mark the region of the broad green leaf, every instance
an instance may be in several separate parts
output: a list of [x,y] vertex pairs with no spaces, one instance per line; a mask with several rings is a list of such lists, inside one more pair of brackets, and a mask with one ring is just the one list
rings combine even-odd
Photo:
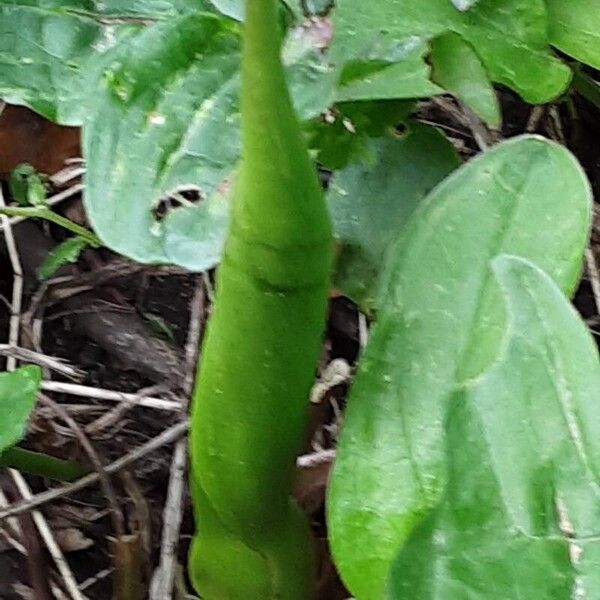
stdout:
[[434,81],[453,94],[491,126],[498,128],[501,123],[500,107],[494,89],[476,52],[462,37],[454,33],[447,33],[433,40],[431,46],[431,54],[430,58],[433,70],[432,74]]
[[337,287],[367,310],[374,308],[378,278],[388,249],[397,238],[402,227],[422,199],[445,177],[460,164],[458,155],[446,138],[435,128],[413,123],[407,134],[401,137],[386,137],[369,142],[376,158],[371,164],[353,164],[334,175],[329,187],[328,202],[336,236],[341,243],[334,280]]
[[595,79],[583,70],[580,65],[576,65],[574,68],[573,88],[587,100],[600,109],[600,82]]
[[172,18],[177,15],[213,8],[204,0],[68,0],[0,0],[0,97],[8,102],[25,105],[51,120],[66,125],[81,125],[93,98],[91,93],[110,58],[111,50],[154,21]]
[[[227,193],[233,169],[239,157],[239,113],[238,104],[239,30],[234,21],[205,14],[192,14],[147,28],[128,44],[115,50],[114,59],[95,93],[95,104],[84,131],[84,152],[87,162],[85,206],[92,225],[105,244],[119,252],[144,263],[174,263],[193,270],[204,270],[218,263],[228,219]],[[308,49],[289,49],[288,60],[296,61],[288,69],[299,113],[308,118],[324,109],[332,96],[333,77]],[[154,211],[161,199],[176,195],[182,189],[196,190],[202,201],[193,205],[179,200],[161,219]]]
[[458,389],[447,408],[445,423],[445,455],[448,473],[447,489],[438,507],[414,529],[395,562],[389,584],[388,600],[461,600],[472,596],[482,600],[504,598],[569,600],[573,598],[599,598],[600,577],[598,573],[600,513],[600,366],[597,348],[583,322],[551,279],[530,263],[510,256],[494,260],[494,272],[507,299],[509,323],[506,347],[496,364],[481,378]]
[[[394,62],[400,64],[408,59],[415,61],[415,56],[407,52],[408,47],[419,48],[434,38],[451,31],[461,35],[475,50],[481,59],[491,80],[513,88],[527,101],[536,103],[550,101],[565,90],[570,80],[569,69],[551,54],[547,37],[548,21],[544,0],[480,0],[466,12],[459,11],[447,0],[374,0],[370,3],[359,0],[340,0],[334,14],[335,39],[332,48],[332,59],[340,65],[350,61],[362,63],[367,72],[361,78],[369,80],[374,93],[378,93],[380,87],[393,86],[393,81],[384,82],[387,72],[391,78],[398,76],[388,65]],[[369,85],[363,85],[364,94],[368,93]],[[360,85],[358,80],[353,83],[354,89]],[[420,69],[427,69],[423,63]]]
[[447,469],[444,451],[444,414],[457,385],[476,378],[492,364],[499,352],[506,325],[503,298],[489,268],[490,260],[503,253],[524,257],[544,269],[565,292],[574,291],[589,230],[591,194],[584,174],[575,159],[564,148],[532,135],[505,141],[457,170],[432,192],[414,214],[390,256],[379,300],[379,314],[351,391],[329,496],[329,526],[333,554],[344,581],[359,600],[381,600],[391,560],[425,514],[439,503],[446,487]]
[[[85,206],[93,228],[109,247],[141,262],[174,263],[193,268],[205,268],[214,263],[219,255],[227,218],[227,206],[220,196],[210,196],[212,191],[231,169],[238,156],[238,114],[236,110],[239,49],[237,29],[233,22],[208,15],[187,15],[146,29],[127,45],[120,48],[94,95],[97,101],[84,130],[84,155],[87,161]],[[197,204],[170,211],[159,221],[153,211],[161,198],[181,187],[196,189],[202,200]]]
[[84,0],[73,0],[69,2],[15,1],[2,0],[0,4],[0,97],[8,102],[25,105],[51,120],[68,125],[80,125],[88,105],[89,92],[102,69],[106,56],[119,40],[137,29],[137,25],[121,24],[108,27],[87,16],[92,3]]
[[549,14],[549,26],[550,40],[556,47],[580,61],[600,70],[600,2],[596,0],[572,0],[568,2],[561,0],[546,0]]
[[80,254],[88,245],[88,241],[82,237],[76,236],[66,240],[60,244],[49,253],[37,270],[37,275],[40,280],[44,280],[49,278],[64,264],[77,262]]
[[313,152],[318,163],[324,167],[333,171],[341,169],[354,162],[371,164],[375,161],[374,150],[369,139],[391,134],[396,126],[406,122],[408,116],[415,106],[413,102],[397,100],[364,102],[337,103],[334,113],[328,114],[326,118],[320,117],[306,124],[305,129],[308,136],[309,149]]
[[27,420],[31,411],[34,407],[41,378],[41,368],[34,366],[24,366],[12,372],[0,372],[0,453],[20,441],[24,434]]
[[343,65],[340,75],[340,84],[336,93],[336,101],[399,99],[409,99],[441,94],[444,90],[430,81],[430,69],[423,59],[428,49],[425,40],[411,36],[407,41],[399,42],[393,41],[385,48],[375,45],[375,49],[364,48],[364,54],[353,59],[338,52],[337,56],[339,63]]

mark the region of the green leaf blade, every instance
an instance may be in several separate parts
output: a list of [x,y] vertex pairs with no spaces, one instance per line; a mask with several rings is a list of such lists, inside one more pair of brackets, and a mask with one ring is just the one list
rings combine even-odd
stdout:
[[[441,500],[447,476],[442,440],[445,408],[456,386],[480,375],[493,363],[501,346],[507,320],[501,294],[489,268],[490,259],[505,252],[529,259],[551,274],[563,290],[572,291],[577,280],[590,223],[590,187],[573,157],[560,147],[536,137],[522,137],[501,144],[457,170],[430,194],[413,216],[393,252],[380,297],[380,311],[350,395],[329,498],[332,549],[344,581],[359,599],[381,599],[391,560],[417,523]],[[369,549],[363,554],[355,548]]]
[[444,136],[433,127],[412,123],[408,132],[400,138],[389,136],[375,140],[370,144],[376,156],[373,164],[353,164],[335,174],[330,183],[328,195],[328,202],[336,237],[342,243],[335,276],[335,284],[365,310],[374,309],[376,292],[386,253],[400,233],[402,227],[423,198],[460,163],[457,153]]
[[559,0],[547,0],[550,28],[549,33],[551,42],[559,49],[579,60],[595,68],[600,70],[600,3],[595,0],[573,0],[569,2],[563,2]]
[[[84,132],[84,152],[87,162],[85,205],[92,226],[104,243],[114,250],[143,263],[175,264],[194,271],[206,270],[219,263],[229,216],[228,197],[235,167],[240,157],[239,67],[240,57],[239,26],[229,19],[206,14],[189,14],[148,28],[114,53],[112,62],[96,93],[96,101]],[[327,106],[333,90],[332,71],[307,49],[289,50],[287,72],[301,117],[313,116]],[[173,201],[181,190],[194,190],[200,198],[197,203]],[[165,214],[158,216],[155,211],[160,204],[169,207]]]
[[[496,364],[481,378],[457,392],[448,408],[445,424],[448,482],[446,495],[430,515],[413,533],[395,562],[388,588],[389,600],[459,599],[476,590],[482,600],[502,597],[527,599],[576,597],[576,589],[586,597],[597,597],[596,562],[599,542],[596,535],[600,521],[599,497],[600,437],[600,364],[597,348],[586,327],[557,286],[543,271],[523,259],[503,256],[493,262],[494,273],[506,297],[510,323],[506,348]],[[426,581],[428,570],[436,572],[436,584]],[[418,565],[429,565],[419,573]]]
[[483,120],[493,127],[498,128],[501,123],[500,107],[493,87],[490,82],[484,67],[474,49],[458,35],[453,33],[447,33],[433,40],[431,47],[431,59],[433,66],[433,79],[448,91],[452,93],[477,114]]
[[[353,60],[387,61],[388,64],[401,65],[409,55],[414,61],[414,56],[401,51],[417,44],[424,44],[445,33],[453,32],[460,35],[476,50],[491,80],[508,86],[517,91],[527,102],[540,103],[554,99],[566,89],[570,80],[570,69],[551,54],[548,39],[548,15],[543,0],[508,0],[477,2],[465,12],[458,11],[448,0],[384,0],[367,4],[356,0],[347,0],[338,6],[334,15],[334,28],[337,33],[332,46],[332,59],[340,65]],[[380,86],[389,91],[397,74],[388,66],[389,80],[371,86],[373,93],[379,93]],[[369,89],[368,83],[363,85],[365,96]],[[353,82],[353,87],[360,85],[361,80]],[[385,77],[385,71],[381,71],[377,77]],[[422,61],[422,69],[428,68]],[[420,80],[425,80],[421,71]]]
[[30,413],[35,404],[42,374],[40,368],[36,366],[24,366],[12,372],[0,373],[0,452],[14,445],[21,440],[25,432],[26,423]]
[[[239,40],[235,27],[228,21],[207,15],[187,15],[145,30],[122,53],[120,60],[114,62],[108,76],[100,86],[94,111],[84,133],[84,148],[88,163],[85,203],[92,226],[109,247],[141,262],[172,263],[201,270],[212,266],[221,249],[227,221],[227,204],[210,194],[230,171],[238,155],[238,112],[231,109],[236,101],[239,58]],[[185,186],[197,190],[202,200],[197,204],[172,210],[160,221],[153,212],[160,199]],[[212,251],[209,255],[201,244],[193,246],[194,239],[181,232],[191,229],[195,233],[203,231]]]
[[42,281],[49,278],[62,266],[69,263],[76,263],[81,253],[88,245],[88,241],[84,238],[77,236],[69,238],[60,244],[49,253],[39,267],[37,271],[38,278]]

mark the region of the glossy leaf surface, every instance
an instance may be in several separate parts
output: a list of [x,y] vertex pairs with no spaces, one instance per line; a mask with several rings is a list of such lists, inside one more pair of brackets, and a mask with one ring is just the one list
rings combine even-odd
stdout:
[[[373,93],[380,87],[393,86],[398,76],[392,70],[417,61],[416,54],[435,37],[450,32],[458,34],[474,48],[484,65],[491,80],[511,87],[529,102],[545,102],[554,98],[564,91],[570,80],[569,68],[551,54],[547,33],[549,24],[544,0],[481,0],[465,12],[458,11],[449,0],[378,0],[370,2],[359,0],[341,0],[334,14],[336,36],[332,48],[332,55],[335,61],[342,63],[355,61],[354,70],[364,82],[364,88],[372,87]],[[361,83],[356,76],[353,88]],[[421,84],[426,75],[421,72]],[[422,70],[427,66],[420,60]]]
[[548,9],[550,18],[550,27],[549,32],[551,41],[557,48],[579,60],[600,70],[600,3],[596,0],[573,0],[566,2],[559,0],[547,0]]
[[571,293],[577,281],[590,222],[590,188],[579,166],[565,149],[536,137],[521,137],[502,143],[459,169],[434,190],[414,214],[393,251],[379,301],[380,311],[351,392],[329,499],[329,520],[334,557],[344,580],[358,599],[381,599],[393,557],[428,511],[440,502],[448,479],[445,455],[444,421],[448,403],[456,388],[484,372],[497,358],[506,326],[503,297],[489,267],[490,260],[503,253],[524,257],[545,269],[564,291]]
[[[144,263],[174,263],[193,270],[203,270],[214,266],[220,258],[228,217],[227,195],[231,186],[231,176],[240,154],[238,93],[239,89],[239,28],[232,20],[204,14],[192,14],[158,24],[141,32],[132,42],[119,48],[96,93],[96,103],[84,134],[84,148],[88,163],[85,204],[92,225],[105,244],[119,252]],[[288,73],[298,109],[303,116],[312,116],[325,108],[332,96],[328,91],[329,71],[308,48],[296,47],[288,50]],[[194,203],[186,200],[184,192],[191,192],[198,200]]]
[[505,296],[509,313],[506,346],[496,363],[480,378],[456,390],[445,415],[446,458],[448,474],[447,489],[438,507],[414,529],[394,565],[387,597],[391,600],[461,600],[474,595],[482,600],[504,598],[568,600],[572,598],[597,598],[600,588],[597,564],[600,553],[597,531],[600,527],[599,488],[600,456],[600,364],[597,348],[586,327],[557,286],[540,269],[518,258],[502,257],[494,261],[494,272]]

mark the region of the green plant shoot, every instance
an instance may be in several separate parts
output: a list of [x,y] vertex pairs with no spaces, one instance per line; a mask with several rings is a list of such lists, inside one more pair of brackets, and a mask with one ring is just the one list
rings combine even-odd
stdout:
[[290,498],[296,456],[305,426],[307,402],[320,349],[326,311],[329,276],[333,250],[331,228],[315,168],[310,161],[288,93],[280,57],[280,41],[275,0],[248,0],[246,4],[241,93],[243,150],[235,188],[230,229],[218,277],[214,311],[207,329],[192,409],[191,444],[192,491],[197,529],[190,556],[190,574],[196,588],[205,600],[304,599],[311,597],[313,564],[309,526]]

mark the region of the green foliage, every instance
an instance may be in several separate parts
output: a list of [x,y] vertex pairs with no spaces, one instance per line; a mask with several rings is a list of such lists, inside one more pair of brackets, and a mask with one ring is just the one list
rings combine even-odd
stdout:
[[499,127],[501,120],[500,109],[496,95],[482,63],[475,50],[458,34],[450,32],[442,35],[432,41],[431,46],[431,61],[433,70],[432,75],[434,80],[448,91],[452,93],[475,112],[492,127]]
[[[64,3],[12,2],[0,1],[0,25],[6,33],[0,37],[0,94],[8,101],[24,104],[61,123],[80,124],[88,113],[84,134],[84,151],[88,164],[86,206],[93,227],[108,247],[137,260],[152,263],[174,263],[197,271],[213,266],[219,261],[227,224],[229,190],[239,156],[239,34],[236,24],[215,14],[242,17],[242,2],[235,0],[171,0],[164,2],[153,0],[94,2],[74,0]],[[365,4],[356,0],[343,0],[334,12],[334,36],[330,51],[323,54],[318,25],[290,29],[283,56],[295,104],[302,119],[312,119],[334,102],[413,99],[450,91],[493,127],[499,124],[499,111],[490,82],[504,83],[532,102],[548,101],[564,91],[571,77],[567,66],[551,54],[550,42],[594,65],[596,8],[586,0],[570,3],[517,0],[462,2],[443,0],[379,0]],[[364,139],[347,136],[339,120],[336,130],[322,130],[328,137],[319,141],[320,156],[332,169],[369,158]],[[154,209],[181,186],[198,190],[203,202],[191,205],[171,202],[166,215],[158,219]],[[299,1],[286,2],[294,18],[302,18]],[[582,50],[572,51],[563,37],[581,41]],[[326,5],[309,4],[308,11],[326,11]],[[338,148],[342,157],[329,151]]]
[[590,222],[590,189],[581,170],[567,151],[540,138],[526,137],[505,142],[463,166],[433,191],[410,220],[388,260],[385,280],[380,293],[378,317],[351,391],[329,496],[328,520],[333,553],[345,583],[359,600],[382,598],[392,560],[424,516],[440,502],[447,488],[448,467],[444,450],[446,439],[443,420],[457,388],[480,376],[497,359],[507,322],[502,295],[489,269],[490,260],[501,254],[514,254],[532,261],[549,273],[565,292],[572,292],[577,281]]
[[341,243],[337,260],[334,282],[341,291],[359,303],[363,309],[369,311],[375,308],[375,297],[380,273],[383,267],[388,249],[397,238],[404,224],[423,198],[447,175],[459,165],[459,159],[453,147],[439,131],[432,127],[419,124],[412,124],[408,133],[401,137],[387,136],[372,141],[369,147],[376,157],[368,164],[352,164],[337,173],[329,184],[328,200],[336,237]]
[[[418,100],[447,92],[493,128],[502,124],[493,84],[505,85],[530,103],[548,103],[567,91],[574,70],[574,88],[598,103],[598,85],[578,64],[562,61],[551,48],[600,69],[600,4],[595,0],[343,0],[282,0],[277,14],[275,0],[0,0],[0,98],[29,107],[57,122],[83,126],[87,215],[99,238],[44,207],[36,173],[22,168],[14,174],[10,187],[18,204],[1,210],[2,214],[47,218],[77,233],[46,260],[41,276],[76,258],[85,244],[100,244],[144,263],[174,263],[193,270],[209,269],[220,262],[215,310],[208,329],[194,403],[191,457],[197,531],[190,559],[191,578],[206,599],[309,598],[312,579],[308,525],[289,500],[294,461],[323,328],[331,247],[326,211],[300,131],[321,166],[331,171],[327,201],[339,247],[333,283],[377,319],[350,395],[328,502],[328,523],[334,556],[342,577],[357,600],[427,600],[572,598],[579,587],[590,598],[598,595],[597,439],[599,372],[597,351],[564,297],[576,288],[589,227],[589,188],[580,169],[567,151],[533,136],[501,143],[458,169],[457,154],[441,132],[410,119]],[[1,424],[8,424],[0,451],[18,442],[39,381],[39,370],[26,368],[0,376]],[[243,8],[257,11],[248,20],[249,41],[242,78],[240,74]],[[332,11],[333,31],[326,19],[303,20],[305,15]],[[284,26],[281,70],[276,22]],[[575,566],[569,556],[574,544],[584,551]]]
[[[587,329],[555,283],[546,274],[527,261],[509,256],[495,259],[492,266],[508,307],[508,324],[504,347],[493,366],[481,377],[456,388],[443,416],[447,480],[442,500],[412,529],[404,546],[395,559],[387,596],[391,600],[462,600],[476,591],[478,598],[568,599],[574,597],[598,597],[600,582],[597,566],[600,549],[596,534],[600,520],[598,505],[598,476],[600,464],[600,413],[598,406],[600,367],[597,348]],[[579,547],[581,554],[575,563],[570,556],[570,546]]]
[[[190,555],[189,568],[193,584],[205,600],[290,599],[309,600],[313,583],[313,559],[308,524],[290,498],[295,469],[295,457],[305,429],[308,399],[319,354],[326,312],[333,241],[326,207],[313,164],[309,159],[287,89],[281,61],[274,0],[249,0],[246,5],[241,105],[243,156],[233,194],[232,215],[222,263],[218,272],[214,308],[204,342],[193,401],[190,441],[192,492],[197,529]],[[241,331],[246,342],[240,344]]]
[[[84,136],[85,153],[88,157],[86,208],[93,227],[110,247],[142,262],[173,263],[195,270],[210,268],[218,262],[227,225],[229,207],[227,196],[232,171],[239,157],[239,29],[233,22],[208,15],[190,14],[142,31],[130,44],[118,50],[96,93],[96,107]],[[290,65],[290,77],[297,81],[299,109],[311,117],[327,106],[327,96],[321,95],[318,79],[316,95],[304,83],[315,74],[322,75],[312,57],[308,56],[301,70]],[[152,211],[158,200],[183,187],[196,189],[204,201],[170,210],[160,221]],[[291,58],[302,60],[307,54],[298,48]]]
[[550,29],[549,33],[551,41],[557,48],[579,60],[595,68],[600,70],[600,3],[595,0],[573,0],[566,2],[559,0],[546,0],[549,15]]
[[[221,194],[207,196],[229,172],[238,155],[239,113],[231,107],[235,101],[238,75],[239,45],[237,25],[210,15],[189,14],[145,29],[129,44],[118,49],[95,94],[96,107],[84,136],[85,153],[89,158],[86,176],[86,210],[94,228],[111,248],[143,262],[174,263],[193,268],[203,269],[214,265],[220,253],[227,220],[228,206]],[[182,207],[158,220],[153,210],[157,200],[185,184],[196,189],[206,199],[198,204]]]
[[391,84],[385,75],[409,60],[421,63],[420,79],[423,86],[428,82],[427,66],[419,56],[430,40],[448,32],[453,32],[461,36],[477,53],[486,70],[490,80],[511,87],[530,102],[546,102],[556,97],[566,89],[570,79],[569,69],[551,54],[547,35],[548,21],[544,0],[480,0],[468,12],[460,12],[447,0],[382,0],[366,3],[361,0],[346,0],[340,3],[334,15],[336,35],[332,49],[332,56],[337,62],[353,60],[367,70],[361,78],[366,87],[373,86],[373,93]]
[[41,379],[41,369],[35,366],[26,366],[11,372],[0,373],[0,453],[17,443],[23,437],[28,417],[35,404],[38,390]]
[[18,447],[12,447],[0,453],[0,466],[17,469],[25,473],[39,476],[61,481],[72,481],[89,473],[89,469],[76,462],[59,459],[48,455],[23,449]]
[[21,206],[37,206],[46,204],[46,191],[44,185],[40,176],[35,169],[31,165],[24,163],[16,167],[11,173],[9,179],[9,189],[13,200]]
[[59,268],[65,264],[77,262],[81,252],[90,244],[87,239],[77,236],[65,240],[50,252],[38,268],[37,273],[39,279],[44,280],[50,278]]

